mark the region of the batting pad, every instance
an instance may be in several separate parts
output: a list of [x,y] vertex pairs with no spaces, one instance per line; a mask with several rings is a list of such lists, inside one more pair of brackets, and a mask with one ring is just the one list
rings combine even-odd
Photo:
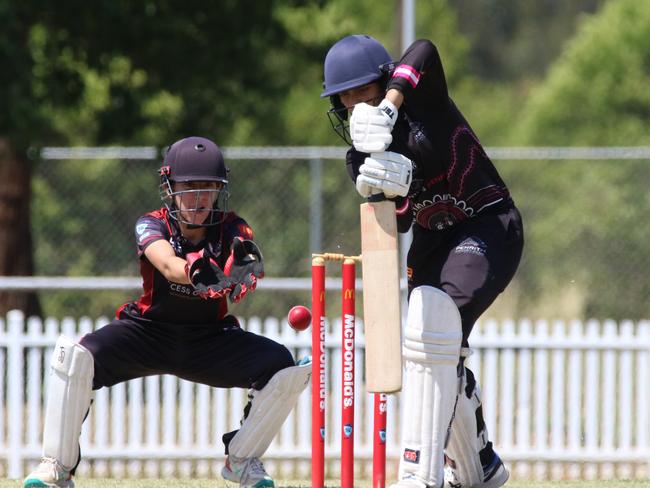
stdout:
[[228,449],[230,454],[239,458],[261,457],[268,448],[270,444],[293,408],[299,396],[308,384],[311,374],[311,362],[283,369],[277,372],[262,390],[256,393],[253,398],[249,414],[239,430],[230,443]]
[[[471,372],[467,368],[463,368],[460,391],[451,428],[449,441],[445,451],[453,466],[454,482],[470,487],[479,486],[483,483],[484,473],[479,453],[488,443],[488,433],[483,418],[480,396],[480,389]],[[470,376],[469,387],[468,386],[468,376]]]
[[73,468],[78,463],[79,449],[78,443],[82,424],[90,405],[94,372],[94,363],[92,355],[87,349],[69,338],[62,335],[58,339],[51,360],[51,373],[45,416],[43,440],[43,456],[56,459],[67,469]]
[[405,361],[404,380],[403,443],[399,471],[400,479],[414,478],[430,486],[442,486],[444,473],[444,448],[456,400],[458,388],[457,366],[459,361],[462,330],[460,314],[452,299],[445,292],[429,286],[422,286],[414,289],[410,296],[403,352]]

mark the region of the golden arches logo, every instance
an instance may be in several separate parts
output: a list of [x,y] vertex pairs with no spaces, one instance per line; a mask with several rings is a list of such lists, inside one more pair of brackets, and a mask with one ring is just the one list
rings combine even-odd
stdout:
[[350,299],[354,299],[354,289],[345,289],[343,294],[343,298],[347,300]]

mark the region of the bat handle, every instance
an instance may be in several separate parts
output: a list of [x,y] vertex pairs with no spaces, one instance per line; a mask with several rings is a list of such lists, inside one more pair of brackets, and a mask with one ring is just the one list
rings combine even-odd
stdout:
[[368,202],[379,202],[387,200],[386,195],[382,192],[380,193],[370,195],[367,199]]

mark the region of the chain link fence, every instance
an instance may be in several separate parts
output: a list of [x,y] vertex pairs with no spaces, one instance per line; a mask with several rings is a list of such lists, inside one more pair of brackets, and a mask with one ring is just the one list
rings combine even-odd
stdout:
[[[650,265],[649,222],[650,194],[645,190],[650,182],[650,148],[495,148],[487,150],[505,179],[524,218],[526,244],[523,260],[514,282],[489,312],[496,317],[623,318],[637,319],[650,317],[650,285],[645,274]],[[34,162],[32,215],[36,276],[137,277],[138,269],[133,224],[141,214],[161,207],[157,172],[161,158],[157,148],[46,148]],[[309,278],[311,253],[323,251],[359,254],[358,206],[361,202],[344,168],[345,148],[329,147],[290,148],[226,148],[225,155],[230,171],[230,207],[248,221],[264,254],[267,276]],[[120,304],[138,296],[135,289],[109,291],[51,290],[39,292],[44,315],[110,315]],[[235,314],[282,316],[293,303],[309,304],[309,290],[267,290],[235,307]],[[329,275],[337,276],[339,270],[332,268]]]

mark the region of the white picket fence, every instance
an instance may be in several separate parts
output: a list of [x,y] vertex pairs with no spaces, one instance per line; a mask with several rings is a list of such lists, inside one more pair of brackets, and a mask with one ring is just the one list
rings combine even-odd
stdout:
[[[650,322],[611,321],[565,322],[503,320],[478,323],[472,336],[473,354],[468,362],[482,385],[485,417],[495,447],[518,478],[650,478]],[[167,375],[136,380],[96,391],[93,406],[83,428],[81,443],[83,458],[78,474],[99,477],[200,477],[217,476],[224,459],[221,435],[237,427],[247,393],[241,389],[223,390],[192,384]],[[44,394],[47,388],[49,355],[60,332],[75,338],[103,325],[108,320],[29,318],[14,310],[0,321],[0,476],[19,478],[36,463],[40,455]],[[306,391],[265,457],[268,468],[278,477],[309,479],[310,457],[310,393]],[[330,385],[330,403],[327,439],[328,475],[337,477],[340,436],[340,385],[340,322],[334,321],[328,334]],[[357,477],[368,477],[371,469],[372,441],[372,397],[363,391],[363,383],[357,382],[355,446]],[[310,333],[295,333],[284,321],[249,319],[244,326],[286,344],[298,357],[310,354]],[[387,434],[389,479],[395,474],[399,447],[399,396],[389,396]],[[357,336],[357,364],[362,378],[363,338],[360,326]]]

